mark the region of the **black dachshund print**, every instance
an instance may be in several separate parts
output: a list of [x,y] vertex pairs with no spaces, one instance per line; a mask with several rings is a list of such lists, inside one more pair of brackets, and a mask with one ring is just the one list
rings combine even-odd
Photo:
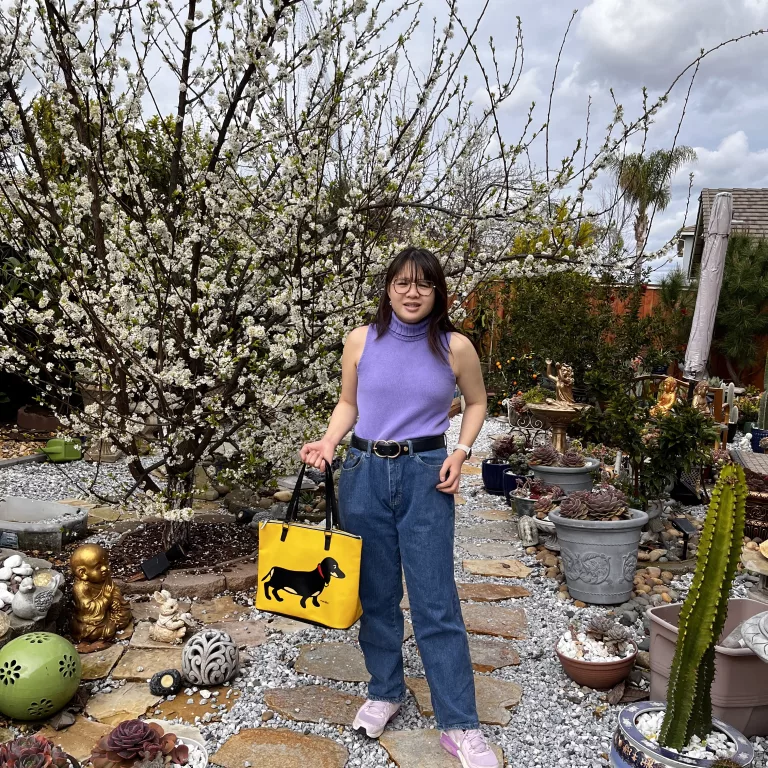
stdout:
[[277,601],[282,602],[283,598],[278,595],[278,591],[283,590],[289,593],[301,596],[300,606],[306,609],[306,602],[310,597],[315,607],[320,607],[318,597],[333,577],[345,579],[345,574],[341,571],[336,560],[330,557],[325,557],[312,571],[295,571],[279,567],[273,567],[261,581],[266,581],[264,588],[266,598],[271,599],[270,590]]

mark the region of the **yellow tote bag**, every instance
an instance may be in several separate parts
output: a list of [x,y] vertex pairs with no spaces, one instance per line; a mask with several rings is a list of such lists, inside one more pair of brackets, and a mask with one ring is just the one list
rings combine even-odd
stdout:
[[321,527],[295,522],[305,465],[300,470],[297,483],[287,510],[285,521],[273,520],[266,521],[259,527],[258,564],[259,582],[256,601],[257,610],[289,617],[312,624],[334,629],[349,629],[363,613],[359,598],[359,586],[362,538],[341,530],[331,468],[326,461],[326,526]]

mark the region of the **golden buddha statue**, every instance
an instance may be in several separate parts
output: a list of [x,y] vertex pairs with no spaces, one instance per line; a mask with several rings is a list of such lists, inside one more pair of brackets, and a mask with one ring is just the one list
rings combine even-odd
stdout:
[[692,405],[694,409],[709,416],[712,416],[712,411],[708,402],[707,403],[708,383],[705,379],[698,382],[694,389]]
[[71,556],[70,567],[75,580],[73,589],[75,605],[74,614],[70,622],[71,634],[76,641],[106,641],[114,639],[116,632],[125,628],[130,624],[132,617],[129,605],[124,599],[120,591],[113,583],[110,572],[106,550],[98,544],[86,544],[79,547]]
[[654,417],[659,417],[667,415],[675,405],[677,401],[677,382],[674,377],[669,376],[664,379],[659,389],[657,403],[650,411],[650,415]]
[[574,376],[572,367],[567,364],[556,364],[556,375],[552,375],[552,361],[547,358],[547,378],[555,383],[556,387],[556,400],[552,402],[550,398],[546,402],[551,402],[572,404],[576,402],[573,395]]

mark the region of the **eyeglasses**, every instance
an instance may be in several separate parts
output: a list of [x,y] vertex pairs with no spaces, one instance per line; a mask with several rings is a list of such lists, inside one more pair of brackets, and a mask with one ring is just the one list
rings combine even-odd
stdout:
[[411,285],[415,282],[419,294],[423,296],[429,295],[433,292],[435,285],[433,282],[424,280],[414,281],[408,280],[404,278],[398,278],[393,281],[392,284],[396,293],[401,294],[406,294],[409,290]]

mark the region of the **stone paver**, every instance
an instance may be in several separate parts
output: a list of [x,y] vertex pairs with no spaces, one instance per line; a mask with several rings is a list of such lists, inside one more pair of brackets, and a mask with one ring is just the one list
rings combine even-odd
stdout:
[[484,559],[505,558],[519,556],[522,554],[522,546],[518,543],[486,542],[474,542],[470,540],[462,539],[457,541],[460,547],[468,552],[472,556]]
[[[457,768],[458,764],[456,758],[446,752],[439,744],[440,736],[440,731],[429,729],[386,731],[378,740],[399,768]],[[504,765],[502,750],[496,745],[491,745],[500,765]]]
[[458,583],[457,587],[460,600],[464,601],[487,602],[495,602],[510,599],[524,598],[530,596],[530,591],[523,587],[516,585],[512,585],[489,583]]
[[167,669],[181,669],[182,649],[178,647],[165,650],[155,649],[129,649],[112,672],[113,679],[144,680],[152,677],[155,673]]
[[218,597],[211,600],[203,600],[192,604],[191,613],[194,619],[204,624],[211,624],[227,620],[237,619],[240,615],[246,615],[250,612],[249,608],[235,603],[231,597]]
[[170,571],[163,581],[163,588],[168,590],[174,598],[189,598],[196,597],[201,600],[210,599],[224,591],[227,585],[224,574],[188,574],[182,571]]
[[457,529],[457,534],[462,537],[482,539],[490,539],[500,541],[519,541],[516,527],[512,522],[502,521],[498,521],[479,524],[459,529]]
[[181,648],[186,641],[194,634],[194,630],[189,628],[184,639],[175,644],[171,643],[156,641],[150,638],[150,629],[153,622],[147,621],[143,621],[135,625],[133,634],[128,645],[132,648],[149,649],[159,649],[164,650],[176,648]]
[[80,658],[82,667],[82,680],[89,681],[106,678],[125,650],[124,646],[115,644],[105,650],[86,654],[80,654]]
[[[159,605],[153,600],[146,602],[131,602],[130,605],[132,614],[136,623],[146,621],[158,619]],[[189,612],[191,607],[191,602],[181,600],[178,603],[180,612]]]
[[462,561],[463,568],[471,574],[507,578],[526,578],[533,570],[516,559],[494,560],[478,560],[466,560]]
[[229,634],[232,640],[241,648],[251,648],[256,647],[268,642],[267,626],[265,621],[238,621],[234,620],[232,621],[224,621],[218,622],[208,625],[208,628],[220,630]]
[[351,726],[358,708],[365,702],[364,698],[318,685],[310,685],[292,689],[272,689],[265,692],[265,704],[285,718],[303,722],[322,722]]
[[77,760],[83,762],[90,756],[92,749],[101,737],[111,730],[113,726],[91,721],[79,715],[75,719],[74,724],[65,730],[57,731],[47,726],[37,733],[46,738]]
[[344,768],[348,757],[348,752],[346,748],[334,741],[314,735],[305,735],[286,729],[257,728],[243,730],[228,739],[225,743],[211,758],[211,762],[224,768],[244,768],[246,762],[257,768],[328,768]]
[[466,499],[462,496],[458,494],[456,495],[455,496],[455,505],[458,506],[462,506],[466,504]]
[[466,476],[471,475],[481,475],[482,471],[480,467],[469,463],[463,463],[461,470],[461,474]]
[[275,616],[268,616],[266,620],[268,629],[272,631],[279,631],[284,634],[289,635],[308,629],[312,625],[285,617]]
[[300,654],[295,663],[295,672],[344,682],[369,682],[370,676],[366,669],[362,652],[356,646],[346,643],[324,643],[320,645],[300,645]]
[[[197,718],[203,719],[207,716],[210,721],[219,720],[222,714],[232,708],[241,692],[231,687],[215,686],[208,689],[211,693],[211,697],[207,699],[203,698],[199,692],[188,696],[184,693],[184,689],[172,700],[164,700],[153,709],[152,713],[157,717],[169,720],[181,719],[188,723],[195,723]],[[224,705],[223,710],[220,705]]]
[[516,515],[510,508],[501,508],[497,509],[485,509],[472,512],[472,515],[482,518],[489,521],[511,521],[516,519]]
[[482,639],[470,636],[469,641],[470,654],[474,670],[480,672],[490,672],[508,666],[515,666],[520,664],[520,658],[518,652],[508,644],[503,642]]
[[[474,679],[478,714],[481,723],[495,725],[506,725],[511,720],[510,708],[517,706],[520,702],[523,692],[521,687],[515,683],[486,676],[480,676],[476,675]],[[421,714],[426,717],[430,717],[434,715],[432,707],[429,687],[425,678],[406,678],[406,685],[415,697]]]
[[89,699],[86,706],[86,714],[103,723],[113,726],[124,720],[133,719],[143,715],[148,708],[156,704],[161,698],[150,693],[146,683],[128,683],[123,686],[110,692],[97,694]]
[[491,635],[513,639],[525,639],[527,635],[527,621],[525,611],[518,607],[509,608],[485,604],[462,603],[462,614],[467,631],[471,633]]

